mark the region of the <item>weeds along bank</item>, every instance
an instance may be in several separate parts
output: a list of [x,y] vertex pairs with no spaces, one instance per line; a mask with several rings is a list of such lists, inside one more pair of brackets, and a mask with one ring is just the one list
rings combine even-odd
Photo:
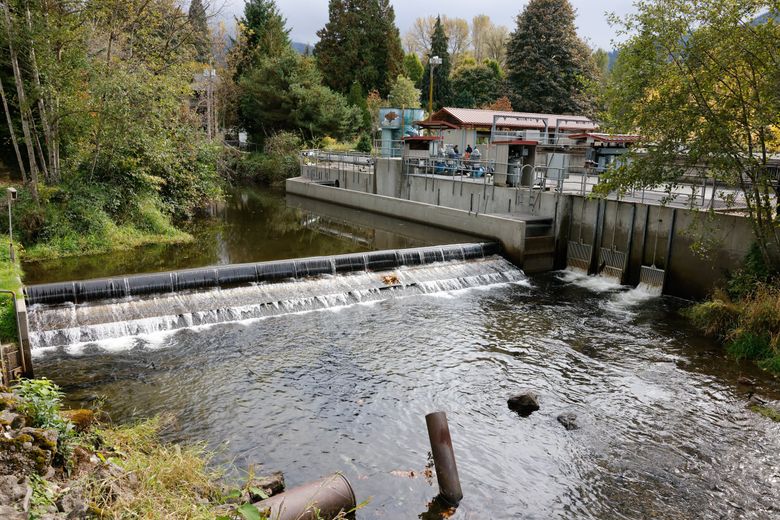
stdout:
[[709,300],[691,307],[687,312],[688,317],[707,334],[721,340],[730,356],[738,360],[746,359],[754,361],[763,369],[780,375],[780,268],[766,264],[758,248],[754,247],[748,255],[742,268],[731,276],[724,288],[716,290]]
[[250,474],[240,483],[225,483],[220,472],[210,467],[209,455],[201,445],[171,445],[160,442],[158,434],[172,425],[172,419],[156,418],[128,426],[111,425],[100,412],[88,410],[60,410],[61,392],[50,380],[24,380],[12,389],[0,387],[0,517],[7,520],[26,519],[143,518],[152,520],[177,518],[206,519],[263,518],[257,506],[250,504],[283,491],[284,481],[280,474],[263,478]]

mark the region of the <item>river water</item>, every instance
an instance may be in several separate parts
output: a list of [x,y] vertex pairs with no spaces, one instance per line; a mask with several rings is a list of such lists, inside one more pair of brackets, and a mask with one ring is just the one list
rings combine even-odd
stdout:
[[[737,383],[741,375],[753,378],[762,397],[780,398],[777,382],[748,366],[727,361],[718,346],[700,336],[677,312],[686,303],[612,285],[606,281],[564,272],[529,278],[501,259],[487,259],[490,269],[502,275],[467,284],[441,284],[423,292],[388,292],[386,297],[236,322],[63,348],[36,355],[37,372],[64,386],[75,406],[106,395],[108,410],[118,422],[170,412],[177,424],[164,434],[168,441],[205,441],[217,452],[216,462],[284,471],[289,486],[342,470],[352,483],[360,501],[371,498],[357,518],[439,518],[425,506],[438,490],[422,476],[429,450],[424,414],[437,410],[447,411],[465,498],[454,518],[735,518],[766,519],[780,516],[780,425],[744,409],[748,388]],[[387,239],[367,214],[335,227],[320,206],[319,213],[294,210],[298,224],[321,218],[323,231],[308,226],[294,233],[301,243],[328,242],[317,250],[334,252],[410,239],[413,232]],[[540,395],[541,409],[525,419],[509,410],[505,399],[526,388]],[[555,420],[560,413],[575,412],[580,428],[569,432]],[[463,266],[438,266],[441,278]],[[355,235],[371,238],[365,243],[345,238]]]

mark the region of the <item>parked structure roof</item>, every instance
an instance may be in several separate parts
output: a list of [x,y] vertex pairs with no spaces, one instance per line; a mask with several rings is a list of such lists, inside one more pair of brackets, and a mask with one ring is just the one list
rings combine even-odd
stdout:
[[433,114],[429,119],[433,121],[447,121],[461,127],[465,126],[474,127],[492,127],[495,121],[498,127],[517,129],[545,129],[545,123],[548,129],[570,130],[587,132],[598,129],[598,124],[584,116],[497,111],[492,110],[445,107]]

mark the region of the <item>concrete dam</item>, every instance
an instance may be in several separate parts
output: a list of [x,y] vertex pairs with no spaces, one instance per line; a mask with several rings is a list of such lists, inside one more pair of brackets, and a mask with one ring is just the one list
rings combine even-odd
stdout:
[[302,312],[379,300],[391,297],[521,281],[525,275],[499,255],[499,246],[494,243],[474,243],[365,253],[226,266],[82,281],[64,282],[25,287],[29,326],[29,341],[32,349],[64,347],[69,345],[185,328],[256,319],[283,314]]

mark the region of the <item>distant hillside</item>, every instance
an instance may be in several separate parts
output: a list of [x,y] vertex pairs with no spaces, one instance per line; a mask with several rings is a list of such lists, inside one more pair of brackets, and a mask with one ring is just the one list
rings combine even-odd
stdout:
[[297,42],[292,42],[292,48],[300,54],[307,54],[307,49],[309,54],[313,54],[313,45],[307,43]]
[[608,69],[611,71],[617,59],[619,52],[616,48],[615,50],[609,51],[608,54]]

